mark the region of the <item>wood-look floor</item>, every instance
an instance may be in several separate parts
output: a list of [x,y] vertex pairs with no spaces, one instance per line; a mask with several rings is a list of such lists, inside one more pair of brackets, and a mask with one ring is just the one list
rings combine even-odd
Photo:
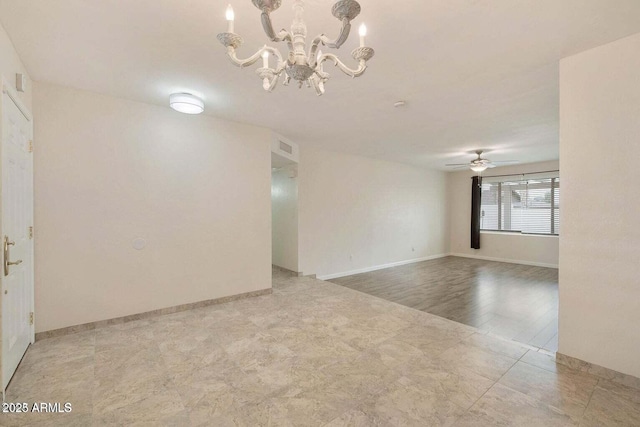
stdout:
[[426,312],[478,328],[503,337],[553,352],[557,351],[558,310],[558,269],[502,263],[456,257],[447,257],[439,259],[329,280],[334,283]]

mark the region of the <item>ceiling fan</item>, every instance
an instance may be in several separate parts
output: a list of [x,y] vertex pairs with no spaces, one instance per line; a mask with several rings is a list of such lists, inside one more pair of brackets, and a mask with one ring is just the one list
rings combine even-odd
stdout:
[[489,168],[494,168],[497,166],[504,164],[510,164],[519,163],[519,161],[514,160],[500,161],[492,162],[491,160],[482,158],[483,150],[477,150],[475,151],[477,158],[468,163],[454,164],[448,164],[445,166],[453,166],[454,169],[469,168],[475,172],[481,172]]

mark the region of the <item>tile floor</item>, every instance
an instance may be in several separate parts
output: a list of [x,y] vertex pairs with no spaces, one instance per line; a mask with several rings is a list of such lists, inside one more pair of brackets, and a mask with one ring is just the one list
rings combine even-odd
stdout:
[[0,414],[0,426],[101,426],[105,425],[178,426],[372,426],[380,425],[433,426],[441,425],[472,426],[500,425],[527,426],[581,425],[586,426],[640,425],[640,391],[556,364],[552,357],[519,344],[496,338],[476,329],[320,280],[275,274],[273,294],[37,342],[28,352],[8,389],[8,402],[72,402],[72,413],[20,414]]

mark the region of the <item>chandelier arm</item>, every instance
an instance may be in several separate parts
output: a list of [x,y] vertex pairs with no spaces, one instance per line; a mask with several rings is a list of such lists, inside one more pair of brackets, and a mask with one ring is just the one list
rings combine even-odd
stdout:
[[328,74],[324,73],[320,71],[316,70],[316,71],[309,80],[314,88],[316,92],[317,96],[321,96],[325,93],[324,84],[328,78]]
[[334,41],[329,41],[325,43],[331,48],[339,49],[344,43],[348,38],[350,33],[351,27],[350,21],[346,16],[342,20],[342,26],[338,38]]
[[336,55],[332,54],[323,54],[320,58],[318,62],[319,65],[329,60],[334,62],[334,65],[340,69],[344,73],[352,77],[358,77],[362,75],[365,71],[367,67],[365,60],[360,60],[358,68],[354,70],[350,68],[341,61]]
[[289,50],[293,50],[292,36],[290,32],[284,29],[280,30],[276,35],[270,16],[269,12],[262,12],[261,19],[264,31],[269,39],[274,42],[279,42],[286,41],[288,44]]
[[274,88],[277,83],[277,81],[279,77],[283,74],[286,68],[286,63],[284,62],[279,62],[277,67],[274,71],[274,75],[273,80],[271,83]]
[[317,61],[316,57],[316,53],[321,42],[322,44],[330,48],[339,49],[344,43],[348,38],[350,33],[351,27],[350,21],[346,17],[342,19],[342,27],[339,35],[336,40],[332,40],[328,38],[325,34],[321,34],[315,37],[310,47],[309,54],[309,61],[311,66],[314,67]]
[[286,41],[288,46],[289,51],[293,51],[294,47],[291,34],[287,31],[287,30],[283,29],[278,33],[278,40],[276,41]]
[[269,86],[264,88],[266,91],[271,92],[274,90],[277,85],[279,76],[280,75],[276,73],[270,80],[269,78]]
[[236,49],[232,47],[228,48],[227,54],[233,63],[238,67],[242,68],[253,65],[255,63],[262,57],[263,52],[267,51],[273,54],[278,60],[278,68],[282,67],[281,71],[284,70],[284,61],[282,56],[278,49],[266,45],[263,47],[250,57],[245,59],[239,59],[236,54]]

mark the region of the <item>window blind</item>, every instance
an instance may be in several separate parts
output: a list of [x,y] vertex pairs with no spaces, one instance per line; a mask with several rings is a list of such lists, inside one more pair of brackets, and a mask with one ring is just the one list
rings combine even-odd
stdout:
[[480,222],[480,230],[518,232],[529,234],[541,234],[558,235],[560,230],[559,214],[560,204],[560,181],[558,176],[553,177],[540,177],[524,179],[507,177],[500,180],[492,179],[483,180],[482,187]]

